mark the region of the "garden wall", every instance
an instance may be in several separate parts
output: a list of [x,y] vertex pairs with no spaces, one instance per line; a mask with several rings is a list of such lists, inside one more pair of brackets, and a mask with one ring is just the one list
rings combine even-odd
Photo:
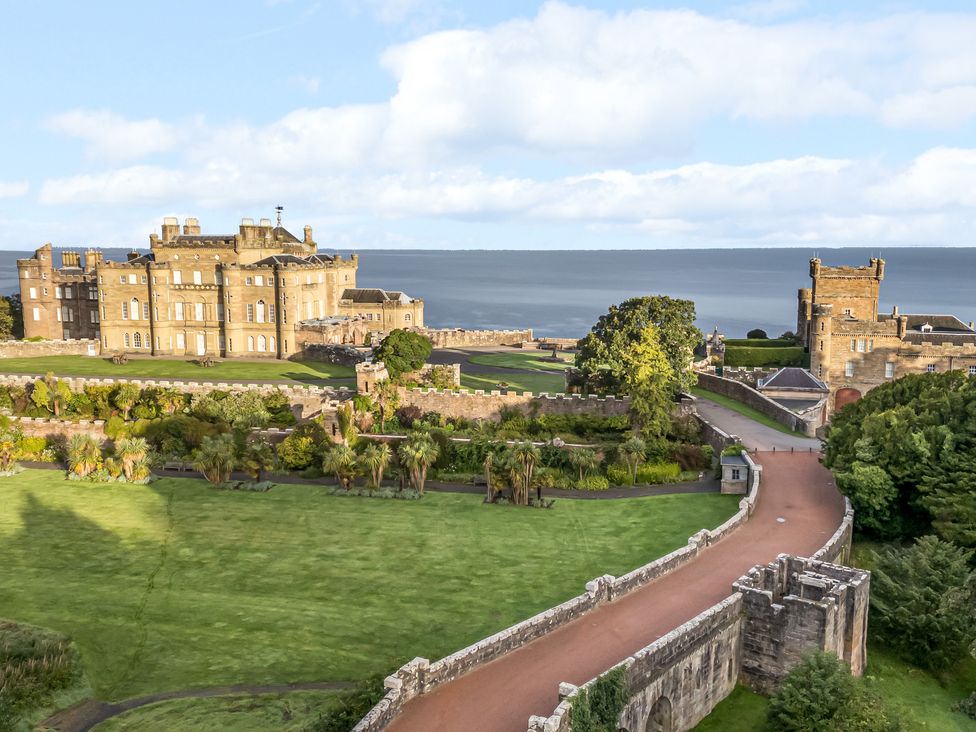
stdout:
[[450,417],[461,417],[469,419],[500,419],[502,410],[517,408],[528,414],[535,410],[540,414],[587,414],[605,417],[626,415],[630,407],[630,397],[617,398],[612,396],[605,397],[559,394],[555,395],[493,391],[487,392],[481,390],[466,392],[415,388],[401,390],[400,406],[416,406],[424,412],[435,412]]
[[55,340],[33,341],[14,340],[0,341],[0,358],[14,358],[74,355],[96,356],[100,354],[100,341],[91,339],[71,339],[67,340]]
[[519,346],[524,342],[533,340],[532,329],[503,330],[432,329],[425,328],[418,330],[429,338],[435,348],[454,348],[500,346]]
[[100,439],[104,438],[104,420],[93,420],[81,419],[76,421],[10,416],[11,426],[19,429],[24,435],[38,437],[49,437],[59,435],[70,437],[76,434],[89,434]]
[[699,386],[705,389],[728,397],[749,406],[785,426],[809,437],[815,436],[819,421],[815,419],[805,419],[801,416],[780,405],[747,385],[728,379],[704,372],[697,372]]

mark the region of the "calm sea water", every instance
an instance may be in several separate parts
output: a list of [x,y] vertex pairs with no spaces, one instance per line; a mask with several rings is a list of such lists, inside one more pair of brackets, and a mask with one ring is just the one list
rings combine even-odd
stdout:
[[[808,259],[816,254],[827,264],[866,265],[870,257],[880,255],[887,260],[886,276],[881,289],[881,308],[888,311],[896,303],[903,312],[956,314],[965,321],[976,320],[976,248],[903,248],[886,250],[847,248],[843,249],[781,249],[597,251],[485,251],[365,250],[360,253],[359,285],[401,290],[424,299],[426,324],[436,327],[495,328],[532,327],[538,335],[580,337],[611,304],[642,294],[663,294],[695,300],[699,327],[710,330],[715,325],[732,337],[744,335],[750,328],[761,327],[772,336],[795,328],[796,289],[809,286]],[[17,290],[15,259],[30,255],[23,252],[0,252],[0,293]],[[124,259],[125,251],[105,249],[106,258]]]

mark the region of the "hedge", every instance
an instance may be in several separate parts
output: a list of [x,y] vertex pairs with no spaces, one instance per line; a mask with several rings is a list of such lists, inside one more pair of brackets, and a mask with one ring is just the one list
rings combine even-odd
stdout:
[[726,339],[724,344],[728,347],[748,347],[771,348],[790,347],[797,346],[795,342],[789,339],[751,339],[745,338],[743,339]]
[[728,347],[725,352],[724,365],[729,367],[804,366],[809,362],[803,347],[798,346],[769,348],[763,347]]

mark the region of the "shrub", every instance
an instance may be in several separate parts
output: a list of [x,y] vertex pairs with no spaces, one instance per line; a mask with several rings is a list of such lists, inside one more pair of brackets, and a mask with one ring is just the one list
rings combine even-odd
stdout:
[[953,705],[952,710],[963,713],[971,719],[976,720],[976,690],[967,697]]
[[575,488],[579,490],[597,491],[606,490],[610,487],[609,481],[606,477],[599,475],[589,475],[576,482]]
[[236,447],[233,436],[229,434],[223,434],[218,436],[205,438],[200,447],[194,452],[193,466],[202,473],[207,480],[213,484],[219,484],[228,480],[235,464],[236,458]]
[[[681,470],[701,470],[710,468],[713,451],[710,446],[702,446],[691,444],[678,444],[671,450],[671,457],[679,466]],[[704,447],[708,447],[707,453]]]
[[617,729],[617,719],[627,703],[628,698],[624,668],[618,667],[598,678],[589,688],[581,689],[573,699],[571,710],[571,727],[574,732],[611,732]]
[[399,329],[395,329],[381,341],[374,351],[374,360],[384,362],[390,375],[393,380],[403,374],[417,370],[422,367],[429,357],[432,350],[432,343],[428,338],[418,333]]
[[626,466],[618,464],[613,464],[608,466],[606,472],[609,483],[613,485],[624,486],[632,486],[634,482],[630,469]]
[[395,416],[399,423],[403,428],[410,429],[415,421],[419,420],[423,414],[421,409],[413,405],[407,405],[396,410]]
[[342,693],[338,698],[335,706],[322,714],[309,728],[310,732],[347,732],[353,728],[385,694],[386,690],[383,683],[384,675],[379,674],[370,677],[359,683],[355,689]]
[[747,332],[747,339],[760,339],[764,340],[768,339],[768,335],[764,330],[760,329],[754,329]]
[[637,471],[637,478],[636,483],[641,484],[659,484],[677,481],[680,477],[681,469],[677,463],[666,462],[668,463],[650,463],[640,466]]
[[104,427],[105,434],[109,439],[114,440],[121,438],[128,434],[129,428],[125,421],[121,417],[114,415],[107,420]]
[[17,440],[16,459],[31,460],[41,460],[45,451],[48,447],[48,441],[45,437],[22,436]]
[[296,470],[302,470],[308,468],[318,460],[316,445],[310,437],[293,434],[285,438],[277,447],[277,453],[282,465],[287,469]]

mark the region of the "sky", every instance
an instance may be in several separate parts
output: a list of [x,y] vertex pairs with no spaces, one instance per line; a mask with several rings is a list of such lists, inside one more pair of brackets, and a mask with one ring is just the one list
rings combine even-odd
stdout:
[[234,233],[242,217],[272,217],[278,204],[293,232],[310,223],[321,248],[579,249],[825,246],[976,246],[976,7],[970,2],[859,2],[768,0],[722,3],[394,0],[237,0],[152,3],[0,0],[6,31],[0,54],[0,249],[29,250],[49,241],[58,246],[145,246],[164,216],[197,216],[205,233]]

